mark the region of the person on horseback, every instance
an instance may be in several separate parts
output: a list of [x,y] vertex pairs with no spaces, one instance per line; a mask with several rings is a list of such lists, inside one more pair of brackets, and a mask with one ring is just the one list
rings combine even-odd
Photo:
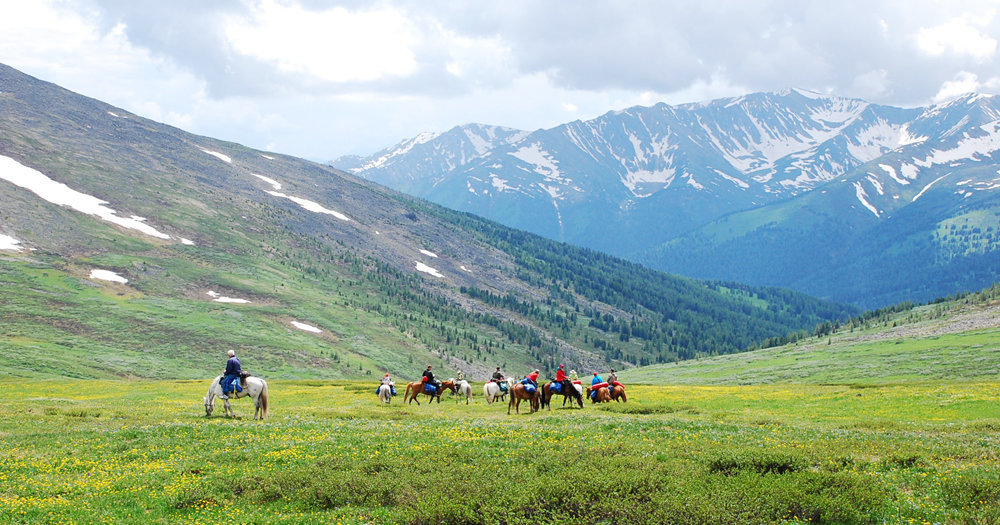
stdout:
[[498,366],[495,371],[492,375],[491,381],[499,383],[499,382],[503,381],[504,378],[502,373],[501,372],[501,367]]
[[234,350],[228,350],[228,356],[229,356],[224,373],[224,377],[221,384],[223,394],[220,399],[228,399],[228,393],[234,393],[238,390],[242,390],[238,383],[240,375],[242,371],[240,360],[236,356]]
[[440,394],[441,390],[441,385],[440,381],[436,380],[432,371],[432,366],[428,365],[425,371],[423,372],[422,381],[428,384],[433,385],[436,391],[436,394]]
[[535,369],[533,372],[526,376],[526,380],[527,378],[537,389],[537,380],[540,373],[538,369]]
[[560,364],[556,372],[556,376],[555,381],[561,384],[563,394],[569,394],[574,392],[574,388],[570,378],[566,375],[563,364]]
[[388,385],[390,389],[391,394],[394,396],[398,395],[394,387],[394,383],[391,379],[390,375],[387,372],[382,379],[381,382],[382,385]]
[[593,372],[592,386],[604,382],[602,378],[599,376],[597,372]]
[[617,377],[614,369],[612,368],[606,381],[610,384],[608,385],[614,386],[617,382]]

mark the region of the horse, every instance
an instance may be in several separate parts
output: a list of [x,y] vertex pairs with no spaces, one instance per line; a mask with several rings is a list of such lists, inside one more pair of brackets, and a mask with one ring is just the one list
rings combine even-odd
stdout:
[[419,406],[420,402],[416,398],[417,395],[422,393],[428,396],[432,403],[436,398],[439,404],[440,402],[440,396],[446,388],[455,393],[455,386],[454,381],[450,380],[441,382],[441,389],[435,394],[430,394],[426,392],[424,387],[425,383],[421,381],[412,382],[408,383],[404,396],[404,402],[409,404],[415,400]]
[[610,393],[610,399],[619,402],[627,402],[627,398],[625,392],[625,388],[620,385],[615,385]]
[[590,394],[592,390],[589,386],[587,389],[587,396],[591,398],[592,403],[596,403],[611,402],[610,393],[607,387],[603,386],[596,390],[596,396],[591,396]]
[[472,398],[472,389],[468,382],[463,379],[455,382],[455,391],[458,395],[456,398],[456,402],[460,402],[463,397],[468,405]]
[[[236,417],[230,402],[231,398],[249,397],[253,400],[255,408],[254,419],[266,419],[268,412],[268,389],[266,381],[261,378],[251,376],[246,378],[244,387],[242,391],[229,394],[228,398],[224,399],[224,409],[226,417]],[[212,380],[208,392],[204,398],[206,417],[210,417],[214,410],[214,397],[224,395],[220,382],[222,375]]]
[[539,390],[536,388],[534,392],[529,394],[526,390],[525,385],[521,383],[518,383],[510,388],[510,398],[508,404],[508,416],[512,405],[515,409],[515,413],[519,414],[519,405],[522,400],[528,400],[531,408],[530,412],[533,413],[539,409]]
[[493,381],[487,382],[484,386],[484,396],[488,404],[491,404],[495,399],[505,397],[515,382],[513,378],[508,378],[503,381],[509,386],[507,391],[502,390],[499,383]]
[[542,386],[541,402],[541,406],[551,411],[551,398],[555,395],[562,395],[564,407],[567,399],[573,399],[578,403],[580,408],[584,406],[582,398],[582,386],[573,382],[572,384],[574,388],[573,392],[568,392],[564,390],[558,393],[551,390],[551,386],[555,381],[551,381]]
[[391,398],[393,397],[391,384],[381,384],[378,389],[378,397],[381,402],[385,404],[391,404]]

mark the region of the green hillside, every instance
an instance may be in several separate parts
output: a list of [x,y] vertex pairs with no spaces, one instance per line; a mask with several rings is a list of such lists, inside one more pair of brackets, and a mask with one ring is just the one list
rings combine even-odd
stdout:
[[785,383],[836,384],[866,385],[936,381],[970,381],[995,380],[1000,373],[1000,284],[985,290],[948,301],[940,301],[920,306],[902,306],[868,313],[845,323],[820,327],[812,335],[793,343],[740,354],[711,357],[676,363],[661,364],[626,371],[620,374],[624,381],[651,384],[693,384],[738,385]]
[[[745,350],[769,339],[856,314],[856,309],[785,291],[678,278],[593,252],[546,240],[410,198],[319,164],[182,132],[0,66],[0,155],[6,167],[0,174],[0,232],[22,243],[0,252],[1,317],[0,374],[16,376],[133,377],[197,378],[216,373],[227,349],[236,349],[249,370],[275,378],[365,378],[387,372],[410,378],[431,363],[447,375],[460,371],[483,378],[497,365],[516,375],[537,367],[548,373],[561,363],[582,370],[632,366]],[[91,277],[94,270],[114,272],[125,284]],[[53,182],[40,191],[22,180],[32,177]],[[49,193],[78,192],[64,201],[54,201]],[[71,207],[74,201],[87,201],[90,212]],[[93,211],[97,199],[114,212]]]

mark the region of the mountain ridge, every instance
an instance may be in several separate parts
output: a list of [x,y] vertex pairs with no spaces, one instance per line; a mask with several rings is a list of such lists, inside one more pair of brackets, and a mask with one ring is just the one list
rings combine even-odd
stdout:
[[[458,210],[468,211],[551,238],[623,256],[655,268],[693,276],[791,287],[821,296],[875,308],[901,292],[873,285],[844,294],[834,286],[777,278],[762,281],[750,274],[724,270],[756,262],[739,257],[739,253],[719,246],[698,252],[715,271],[708,273],[684,261],[682,240],[726,217],[772,207],[779,223],[784,201],[800,199],[851,179],[853,197],[819,205],[833,222],[857,223],[857,214],[871,213],[876,220],[921,198],[911,188],[931,189],[936,184],[958,191],[958,181],[966,202],[953,202],[937,211],[936,225],[962,214],[971,202],[1000,198],[988,173],[998,150],[995,128],[1000,112],[999,97],[972,94],[926,108],[899,108],[796,90],[788,90],[681,105],[637,106],[527,134],[518,141],[497,146],[480,157],[455,168],[426,172],[411,160],[416,153],[393,156],[393,170],[410,172],[411,182],[400,190]],[[903,298],[922,301],[959,291],[957,279]],[[983,279],[971,282],[974,290],[1000,280],[1000,267],[984,269]],[[381,168],[354,170],[360,175],[393,187]],[[968,173],[948,186],[947,172],[957,162]],[[764,253],[757,253],[761,269],[776,262]],[[866,252],[857,256],[878,266],[878,254]],[[956,276],[963,269],[941,266],[934,268]],[[830,268],[818,265],[810,269],[817,276]],[[827,226],[817,223],[813,236],[820,236]],[[784,244],[799,241],[784,232]],[[802,250],[815,250],[814,242],[804,244]]]

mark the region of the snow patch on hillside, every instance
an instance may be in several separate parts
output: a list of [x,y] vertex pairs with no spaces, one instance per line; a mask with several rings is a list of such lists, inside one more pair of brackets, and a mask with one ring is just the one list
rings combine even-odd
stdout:
[[272,186],[275,191],[281,190],[282,186],[280,183],[275,180],[265,176],[257,174],[251,174],[257,178],[266,182]]
[[222,153],[202,148],[200,149],[205,153],[211,155],[231,165],[232,161],[231,157]]
[[946,164],[961,160],[973,159],[978,156],[988,156],[1000,149],[1000,122],[993,122],[979,127],[985,133],[975,137],[967,136],[958,142],[954,148],[943,150],[934,150],[923,160],[914,159],[915,164],[927,168],[935,165]]
[[879,167],[884,171],[896,182],[901,185],[908,185],[911,181],[903,179],[899,176],[893,166],[885,164],[879,164]]
[[934,185],[938,182],[951,174],[950,172],[946,174],[939,177],[925,186],[916,196],[914,196],[911,202],[915,202],[917,200],[927,191]]
[[897,142],[897,146],[900,147],[912,144],[924,142],[929,138],[926,136],[918,136],[910,134],[908,126],[903,126],[900,130]]
[[267,191],[267,193],[273,196],[288,199],[298,204],[303,208],[311,212],[331,215],[345,222],[349,222],[351,219],[342,213],[329,209],[314,201],[292,196],[276,191]]
[[420,262],[415,262],[415,269],[420,272],[426,273],[432,275],[432,276],[441,278],[444,277],[442,273],[436,269],[425,264]]
[[731,176],[720,170],[714,168],[715,173],[725,179],[734,184],[742,189],[747,189],[751,186],[744,181],[735,177]]
[[297,321],[293,320],[289,322],[293,326],[301,330],[313,333],[322,333],[322,330],[314,326],[304,323]]
[[18,246],[21,242],[13,237],[2,234],[0,234],[0,250],[14,251],[18,252],[22,251],[22,247]]
[[422,249],[419,252],[430,257],[434,258],[438,258],[437,254],[428,250]]
[[880,180],[872,174],[868,174],[866,178],[872,185],[876,191],[880,195],[884,195],[884,188]]
[[862,162],[868,162],[884,154],[888,151],[898,146],[900,128],[889,123],[882,119],[878,121],[858,132],[853,141],[848,141],[847,148],[850,155]]
[[128,282],[128,279],[112,271],[100,269],[92,269],[89,275],[90,279],[96,279],[120,283],[124,284]]
[[880,218],[879,212],[868,200],[868,196],[863,187],[861,182],[855,181],[853,184],[856,190],[856,195],[861,204],[878,218]]
[[245,299],[222,296],[218,293],[214,291],[208,291],[207,294],[212,297],[214,302],[226,303],[245,304],[250,303],[250,301]]
[[541,144],[536,142],[526,146],[522,147],[516,151],[508,154],[533,166],[533,171],[541,175],[550,180],[561,178],[561,174],[556,161],[549,153],[541,149]]
[[495,174],[491,173],[490,178],[491,185],[499,192],[503,192],[507,190],[513,190],[515,191],[521,189],[518,187],[510,186],[507,180],[501,178]]
[[676,171],[673,167],[660,170],[638,170],[626,172],[621,178],[622,183],[637,197],[649,197],[653,192],[644,192],[639,188],[645,185],[656,184],[658,189],[669,187],[676,175]]
[[48,202],[67,207],[82,213],[96,216],[103,220],[129,229],[133,229],[154,237],[170,240],[170,236],[157,230],[145,223],[145,219],[127,218],[117,216],[116,211],[105,206],[108,202],[72,189],[66,185],[53,180],[38,171],[23,165],[11,158],[0,155],[0,179],[6,180],[16,185],[29,190]]

